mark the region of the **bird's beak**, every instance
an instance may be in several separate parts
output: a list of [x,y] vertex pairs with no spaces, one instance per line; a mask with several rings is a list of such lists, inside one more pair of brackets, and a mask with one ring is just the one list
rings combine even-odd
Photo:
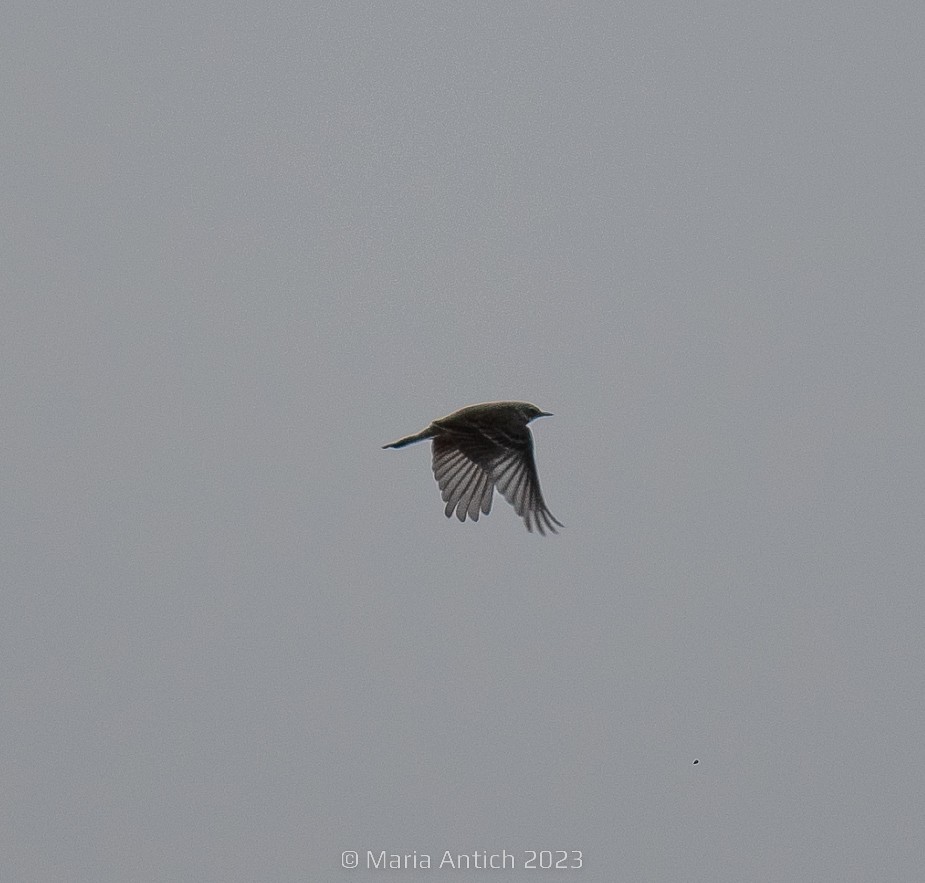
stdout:
[[552,416],[554,415],[550,412],[540,412],[537,416],[539,417]]

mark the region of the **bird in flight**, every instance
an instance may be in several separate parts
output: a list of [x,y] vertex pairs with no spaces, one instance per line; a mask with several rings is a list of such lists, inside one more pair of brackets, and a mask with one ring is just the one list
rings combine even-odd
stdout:
[[533,454],[533,440],[528,425],[535,418],[552,415],[529,403],[505,401],[472,405],[435,420],[425,430],[383,446],[387,448],[401,448],[419,441],[432,439],[432,468],[446,506],[445,513],[449,519],[454,511],[461,523],[468,517],[477,522],[481,514],[489,515],[495,487],[514,508],[531,533],[535,526],[541,535],[563,526],[548,510],[542,495]]

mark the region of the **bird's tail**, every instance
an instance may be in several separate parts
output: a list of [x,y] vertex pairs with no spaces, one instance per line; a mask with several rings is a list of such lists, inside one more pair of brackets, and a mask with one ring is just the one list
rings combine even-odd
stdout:
[[432,438],[435,434],[434,430],[429,427],[416,434],[405,437],[389,444],[383,446],[383,448],[401,448],[416,442]]

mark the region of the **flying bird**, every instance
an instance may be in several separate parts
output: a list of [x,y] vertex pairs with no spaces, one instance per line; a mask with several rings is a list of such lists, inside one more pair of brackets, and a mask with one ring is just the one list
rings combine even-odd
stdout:
[[420,432],[383,446],[387,448],[401,448],[419,441],[432,439],[432,468],[446,506],[445,513],[449,519],[454,511],[461,523],[468,517],[477,522],[481,514],[489,515],[495,487],[514,508],[531,533],[535,527],[543,536],[547,529],[557,534],[556,526],[563,526],[547,508],[542,495],[533,454],[533,440],[528,425],[535,418],[552,415],[529,403],[505,401],[470,405],[436,420]]

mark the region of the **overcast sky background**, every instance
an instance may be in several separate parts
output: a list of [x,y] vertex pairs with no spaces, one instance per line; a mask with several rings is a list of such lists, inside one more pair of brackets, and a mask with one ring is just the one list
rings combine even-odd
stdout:
[[[9,4],[2,14],[2,350],[2,533],[0,863],[4,880],[366,880],[375,872],[340,870],[342,850],[427,853],[580,848],[585,868],[558,875],[588,881],[919,880],[925,857],[925,601],[925,415],[925,12],[920,3],[266,3]],[[503,500],[478,525],[445,520],[426,445],[385,452],[380,446],[468,403],[503,398],[530,400],[556,415],[533,424],[544,496],[566,528],[556,537],[531,536]],[[529,872],[467,872],[459,879],[534,879]]]

